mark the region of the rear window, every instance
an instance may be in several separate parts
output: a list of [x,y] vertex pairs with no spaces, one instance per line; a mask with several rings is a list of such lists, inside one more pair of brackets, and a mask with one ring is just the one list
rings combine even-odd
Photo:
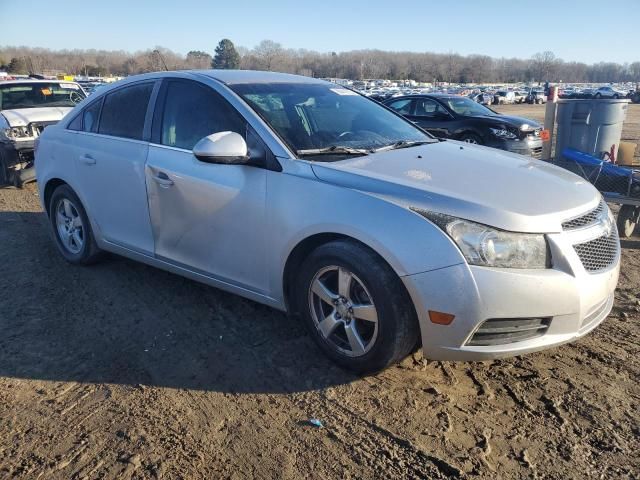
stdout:
[[145,83],[122,88],[112,93],[107,94],[103,104],[98,133],[107,135],[142,140],[145,118],[149,101],[153,87],[153,83]]

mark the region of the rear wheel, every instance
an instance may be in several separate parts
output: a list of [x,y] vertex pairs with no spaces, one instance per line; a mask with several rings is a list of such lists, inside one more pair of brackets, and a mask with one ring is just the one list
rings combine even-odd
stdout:
[[596,93],[595,97],[593,98],[599,99],[603,96],[599,93]]
[[397,275],[379,256],[366,247],[353,241],[341,240],[320,246],[303,263],[298,279],[295,301],[298,309],[313,338],[326,355],[343,367],[359,373],[375,372],[399,361],[411,352],[418,340],[418,325],[410,298]]
[[75,264],[90,264],[99,259],[101,252],[94,239],[90,223],[83,206],[74,191],[67,185],[59,185],[52,195],[49,206],[49,215],[55,241],[59,251],[66,260]]
[[623,205],[618,213],[617,220],[618,231],[623,238],[627,238],[632,236],[640,218],[640,207],[635,207],[631,205]]

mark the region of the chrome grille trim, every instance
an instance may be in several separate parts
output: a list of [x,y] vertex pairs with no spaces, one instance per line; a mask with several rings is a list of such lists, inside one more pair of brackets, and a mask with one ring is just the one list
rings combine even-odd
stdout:
[[594,209],[582,215],[566,221],[562,223],[563,230],[572,230],[589,226],[593,224],[597,223],[606,206],[605,202],[601,201],[598,206]]

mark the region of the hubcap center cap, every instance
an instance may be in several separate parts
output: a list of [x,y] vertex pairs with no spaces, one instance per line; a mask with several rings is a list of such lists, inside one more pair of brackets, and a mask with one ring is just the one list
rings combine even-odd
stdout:
[[350,303],[347,299],[339,298],[336,304],[336,312],[340,317],[345,318],[345,321],[350,314]]

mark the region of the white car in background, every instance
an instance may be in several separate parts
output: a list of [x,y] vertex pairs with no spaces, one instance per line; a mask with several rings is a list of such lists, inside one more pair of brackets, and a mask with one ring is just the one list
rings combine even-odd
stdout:
[[59,253],[72,264],[90,264],[106,250],[194,279],[299,316],[320,348],[338,364],[359,372],[373,372],[400,360],[421,342],[426,358],[449,360],[478,360],[527,353],[574,340],[595,328],[610,312],[619,271],[620,245],[611,213],[594,186],[567,171],[524,156],[455,141],[435,139],[393,111],[353,91],[313,78],[267,72],[215,70],[154,73],[131,77],[90,96],[61,122],[43,131],[36,154],[39,191]]
[[35,179],[34,163],[34,143],[45,127],[56,123],[77,104],[87,97],[81,87],[75,82],[48,80],[28,79],[20,80],[0,81],[0,184],[11,184],[18,186]]
[[626,98],[629,93],[618,89],[611,86],[603,86],[592,92],[593,98],[610,98],[617,99]]

